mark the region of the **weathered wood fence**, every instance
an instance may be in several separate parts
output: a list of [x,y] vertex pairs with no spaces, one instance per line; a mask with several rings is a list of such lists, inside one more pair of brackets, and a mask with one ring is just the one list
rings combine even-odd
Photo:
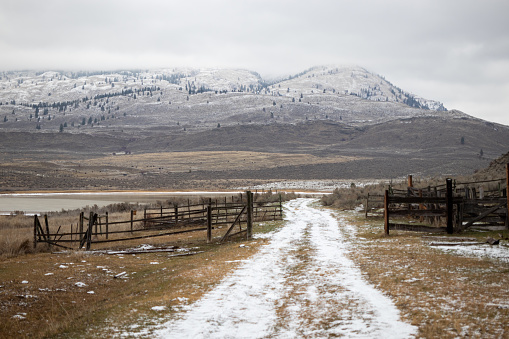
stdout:
[[[413,187],[411,175],[409,177],[407,190],[395,190],[390,188],[386,190],[383,199],[384,230],[387,235],[390,230],[401,230],[431,232],[445,232],[449,234],[462,231],[474,225],[478,226],[504,226],[509,229],[509,215],[508,211],[509,201],[508,193],[509,189],[509,163],[506,167],[506,179],[459,183],[451,179],[446,179],[446,184],[434,187],[421,188],[417,189]],[[368,198],[365,212],[367,217],[371,209]],[[377,195],[377,200],[373,199],[372,203],[381,203]],[[407,222],[390,222],[404,220]]]
[[44,243],[70,249],[85,247],[88,251],[93,244],[116,242],[173,235],[192,232],[206,231],[206,238],[208,242],[212,242],[212,230],[226,227],[226,232],[221,238],[221,242],[235,235],[246,234],[247,239],[251,239],[253,222],[272,220],[279,220],[283,218],[281,194],[277,202],[254,202],[253,193],[249,191],[238,202],[216,201],[209,199],[208,203],[196,204],[189,204],[182,206],[175,205],[169,208],[148,208],[144,209],[142,218],[138,218],[138,211],[131,210],[129,220],[111,221],[107,211],[103,216],[91,211],[88,216],[81,212],[76,227],[71,226],[70,232],[60,232],[61,225],[56,232],[51,234],[47,216],[43,216],[45,227],[42,227],[38,216],[34,216],[34,248],[39,243]]

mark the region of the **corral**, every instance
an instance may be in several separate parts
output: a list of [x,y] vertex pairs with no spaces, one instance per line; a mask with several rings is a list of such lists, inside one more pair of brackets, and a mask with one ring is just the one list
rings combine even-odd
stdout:
[[[60,225],[55,232],[55,226],[51,227],[47,215],[44,215],[44,228],[36,214],[34,217],[33,239],[34,249],[40,243],[45,243],[51,246],[56,246],[69,249],[86,247],[87,251],[91,249],[92,244],[99,244],[167,236],[191,232],[206,231],[207,242],[211,242],[214,234],[217,238],[224,226],[227,230],[221,238],[221,242],[232,236],[245,234],[247,239],[251,239],[253,221],[282,220],[282,196],[278,195],[278,200],[274,202],[254,202],[253,193],[248,191],[240,196],[232,196],[230,203],[225,196],[223,201],[209,199],[199,204],[192,204],[188,201],[187,205],[180,206],[176,204],[170,208],[161,207],[144,209],[142,218],[137,218],[137,211],[131,209],[129,220],[110,220],[108,211],[102,215],[92,212],[86,217],[83,211],[79,215],[79,220],[75,226],[71,225],[64,231]],[[234,230],[238,227],[238,231]]]
[[[478,181],[474,182],[457,182],[449,177],[445,184],[433,187],[419,188],[413,188],[412,176],[408,176],[408,185],[407,190],[396,190],[389,186],[383,197],[376,195],[368,195],[365,208],[365,217],[378,210],[374,206],[383,202],[384,230],[386,235],[391,230],[401,230],[431,232],[446,232],[450,234],[463,231],[472,226],[480,227],[497,226],[504,226],[509,229],[509,215],[508,211],[509,201],[508,195],[509,187],[509,164],[506,164],[506,178],[502,179]],[[401,223],[391,222],[391,220],[400,220],[404,218],[409,223]]]

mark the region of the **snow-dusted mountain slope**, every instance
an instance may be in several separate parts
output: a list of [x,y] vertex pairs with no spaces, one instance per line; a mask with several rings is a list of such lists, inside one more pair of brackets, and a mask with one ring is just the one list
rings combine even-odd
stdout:
[[[401,102],[413,107],[441,111],[446,110],[442,103],[431,100],[427,100],[406,92],[395,86],[386,80],[381,76],[370,72],[363,68],[356,66],[345,67],[329,66],[322,66],[312,68],[288,80],[283,81],[275,86],[271,86],[272,91],[276,90],[284,95],[284,88],[288,94],[290,90],[299,91],[305,94],[320,92],[326,93],[329,92],[356,96],[375,101]],[[283,91],[279,90],[283,87]]]
[[371,125],[396,119],[426,116],[469,117],[461,112],[447,112],[441,103],[411,95],[394,86],[382,77],[358,67],[316,67],[278,82],[270,84],[266,82],[255,72],[236,69],[198,69],[184,68],[106,72],[0,72],[0,128],[19,131],[51,131],[82,132],[126,130],[144,128],[162,128],[189,132],[225,126],[235,126],[241,124],[297,123],[310,120],[329,120],[357,126]]

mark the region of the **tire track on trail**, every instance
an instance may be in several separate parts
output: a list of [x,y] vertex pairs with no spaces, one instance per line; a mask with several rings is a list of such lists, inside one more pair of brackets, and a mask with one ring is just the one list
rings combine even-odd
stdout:
[[350,244],[340,229],[341,224],[331,211],[313,207],[313,199],[298,199],[285,204],[285,226],[271,236],[270,242],[195,304],[191,305],[175,319],[170,320],[153,333],[159,338],[316,338],[339,337],[367,338],[389,336],[393,338],[404,338],[413,337],[417,331],[415,327],[401,321],[399,312],[390,299],[370,285],[362,277],[361,272],[347,256]]

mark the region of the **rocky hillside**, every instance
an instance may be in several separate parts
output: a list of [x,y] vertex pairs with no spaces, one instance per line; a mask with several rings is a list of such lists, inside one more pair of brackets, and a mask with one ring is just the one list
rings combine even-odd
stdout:
[[489,166],[475,173],[474,177],[478,180],[487,180],[505,178],[506,174],[506,167],[509,162],[509,151],[507,153],[494,160],[490,162]]

